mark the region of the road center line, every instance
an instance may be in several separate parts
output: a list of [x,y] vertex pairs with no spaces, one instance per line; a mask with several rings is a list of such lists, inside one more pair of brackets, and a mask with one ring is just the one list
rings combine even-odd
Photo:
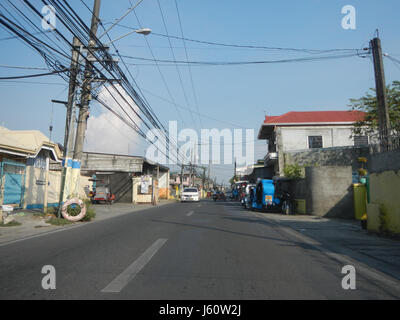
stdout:
[[187,213],[186,216],[191,216],[194,212],[195,211],[191,211]]
[[129,266],[109,284],[105,288],[101,290],[101,292],[110,293],[117,293],[121,291],[143,268],[151,259],[157,252],[165,243],[169,239],[159,239],[153,243],[142,255]]

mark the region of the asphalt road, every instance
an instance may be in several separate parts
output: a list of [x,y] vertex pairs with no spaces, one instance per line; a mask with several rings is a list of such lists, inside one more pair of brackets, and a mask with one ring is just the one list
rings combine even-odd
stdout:
[[[344,262],[322,248],[318,248],[296,236],[295,232],[290,232],[250,211],[243,210],[238,204],[205,201],[198,203],[175,203],[84,225],[79,227],[0,246],[0,299],[199,299],[203,300],[220,299],[398,299],[400,295],[398,289],[383,278],[370,277],[368,272],[357,272],[356,290],[344,290],[341,285],[344,276],[341,272]],[[46,265],[54,266],[56,273],[56,290],[43,290],[42,285],[42,268]]]

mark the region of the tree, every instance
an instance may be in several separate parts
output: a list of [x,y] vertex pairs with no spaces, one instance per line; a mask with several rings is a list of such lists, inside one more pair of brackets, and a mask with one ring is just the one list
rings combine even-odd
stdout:
[[232,177],[229,181],[230,185],[232,185],[236,182],[237,178],[236,174],[235,176]]
[[[357,121],[354,126],[353,133],[355,135],[361,135],[376,136],[378,133],[378,115],[376,93],[376,89],[370,89],[371,93],[367,93],[366,96],[362,97],[359,99],[350,99],[351,105],[351,109],[354,111],[362,111],[366,113],[364,120]],[[387,86],[387,101],[392,135],[400,135],[400,81],[393,81],[392,84]]]

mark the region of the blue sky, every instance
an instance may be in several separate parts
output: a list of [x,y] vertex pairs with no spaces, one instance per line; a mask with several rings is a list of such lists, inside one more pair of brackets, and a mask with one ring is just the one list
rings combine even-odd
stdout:
[[[379,29],[384,51],[400,60],[400,44],[398,34],[400,27],[400,2],[395,0],[330,1],[316,0],[247,1],[225,0],[178,0],[184,35],[188,38],[208,41],[249,45],[317,49],[330,49],[341,48],[358,49],[368,46],[368,42],[374,35],[375,29]],[[373,65],[370,58],[353,57],[337,60],[281,64],[230,66],[195,66],[191,68],[200,113],[247,128],[254,128],[256,135],[265,115],[277,115],[290,111],[319,110],[346,110],[350,98],[360,98],[374,83]],[[31,80],[53,84],[31,84],[0,81],[1,108],[0,123],[10,129],[37,129],[48,135],[51,120],[54,127],[52,139],[58,142],[63,142],[65,111],[61,105],[52,105],[50,99],[66,99],[65,82],[56,76]],[[165,123],[169,120],[179,120],[179,129],[200,126],[193,123],[192,115],[197,122],[198,117],[182,110],[183,124],[174,106],[158,98],[154,94],[170,101],[170,97],[156,66],[129,66],[130,70],[159,118]],[[304,53],[273,52],[262,50],[218,47],[186,42],[190,61],[232,61],[271,60],[309,56]],[[43,59],[17,40],[1,40],[0,65],[44,67]],[[143,0],[136,10],[141,26],[150,28],[156,33],[166,34],[157,0]],[[115,42],[121,54],[136,57],[152,58],[143,36],[134,34]],[[128,9],[135,0],[103,0],[100,15],[106,27]],[[178,105],[187,105],[175,66],[159,66],[174,99]],[[160,0],[169,34],[181,36],[174,0]],[[156,58],[171,60],[172,56],[167,38],[151,34],[147,38]],[[342,16],[341,10],[344,5],[352,5],[356,8],[357,30],[344,30],[341,25]],[[180,66],[180,70],[185,91],[191,108],[196,111],[189,73],[187,66]],[[399,79],[400,66],[385,58],[386,83]],[[233,175],[232,165],[214,166],[212,173],[220,181],[226,181]],[[203,117],[202,122],[204,128],[236,128],[223,122]],[[177,61],[186,59],[182,41],[172,39],[172,44]],[[89,11],[77,0],[71,2],[85,21],[90,22]],[[0,67],[0,76],[34,73],[31,69],[22,71]],[[139,22],[132,12],[120,24],[139,28]],[[143,146],[134,142],[125,149],[132,154],[143,155]],[[130,30],[117,25],[110,33],[112,40]],[[255,158],[262,158],[266,151],[265,142],[258,142]],[[91,112],[93,118],[99,117],[104,111],[101,107],[93,105]],[[118,122],[109,128],[118,137]],[[9,33],[0,28],[0,39],[8,37]],[[130,134],[128,130],[122,134],[128,139]],[[92,0],[84,0],[92,8]],[[135,60],[124,60],[131,63]]]

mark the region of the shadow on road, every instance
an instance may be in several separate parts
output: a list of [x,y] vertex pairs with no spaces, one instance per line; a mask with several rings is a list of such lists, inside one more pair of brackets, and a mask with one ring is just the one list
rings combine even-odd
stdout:
[[[188,227],[208,230],[213,231],[226,233],[235,235],[240,236],[249,237],[264,240],[269,240],[273,241],[280,242],[282,246],[297,246],[307,250],[317,250],[315,247],[302,242],[298,242],[293,240],[279,238],[273,237],[264,236],[241,232],[224,229],[215,227],[202,225],[178,222],[153,219],[149,221],[161,223],[178,225]],[[260,218],[260,223],[267,225],[275,229],[274,225],[267,222],[263,222]],[[255,222],[254,220],[250,222]]]

